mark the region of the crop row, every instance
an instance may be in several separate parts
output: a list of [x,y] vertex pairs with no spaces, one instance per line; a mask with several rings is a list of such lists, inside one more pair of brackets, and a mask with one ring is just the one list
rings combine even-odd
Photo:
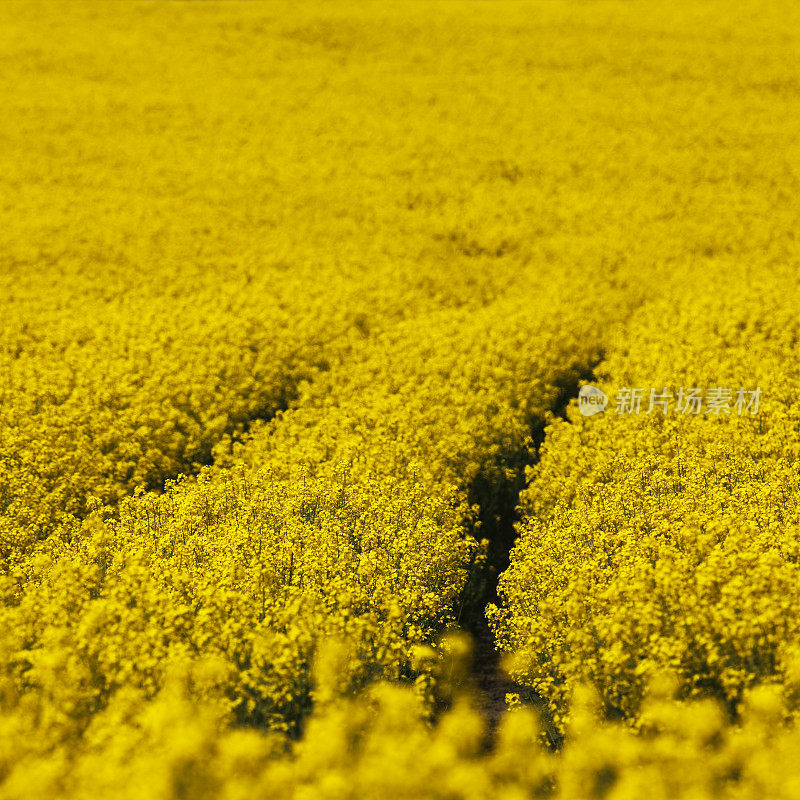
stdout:
[[[548,432],[541,462],[531,471],[529,487],[523,494],[519,540],[500,585],[504,603],[491,611],[502,648],[517,653],[514,676],[550,700],[557,715],[565,710],[573,687],[587,681],[600,693],[608,713],[636,720],[645,688],[654,674],[673,673],[684,697],[715,695],[735,711],[746,689],[756,683],[786,683],[796,655],[800,603],[798,561],[800,422],[800,385],[796,368],[800,298],[795,268],[774,263],[741,265],[729,262],[707,267],[694,278],[637,311],[600,369],[601,386],[612,398],[605,415],[581,418],[576,409],[571,423],[556,421]],[[619,411],[613,397],[629,387],[646,387],[641,412]],[[717,388],[728,389],[727,401],[718,405],[678,404],[681,389],[685,399],[691,387],[707,397]],[[673,398],[670,405],[649,406],[649,388]],[[762,390],[757,404],[735,406],[740,387],[749,403],[752,391]]]
[[[553,402],[598,358],[597,333],[604,328],[592,302],[565,304],[567,287],[535,286],[481,310],[440,312],[397,326],[369,341],[364,360],[353,360],[307,385],[294,407],[252,430],[249,440],[219,453],[217,465],[169,485],[164,493],[140,493],[120,504],[117,514],[95,513],[68,545],[60,541],[5,582],[2,647],[6,693],[15,698],[13,740],[33,757],[76,746],[91,729],[96,716],[122,693],[138,709],[159,692],[173,665],[196,659],[217,661],[214,685],[198,683],[196,702],[222,692],[236,721],[296,733],[314,700],[309,669],[321,638],[343,637],[351,649],[338,689],[343,694],[378,679],[419,675],[420,710],[425,709],[432,689],[417,649],[454,621],[471,573],[482,564],[469,486],[497,487],[522,467],[531,426],[542,423]],[[622,313],[619,293],[608,289],[603,314]],[[564,319],[569,319],[570,338],[563,336]]]

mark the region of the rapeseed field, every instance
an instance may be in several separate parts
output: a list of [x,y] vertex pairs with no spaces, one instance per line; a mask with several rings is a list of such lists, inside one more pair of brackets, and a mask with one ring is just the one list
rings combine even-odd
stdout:
[[6,0],[0,14],[0,798],[228,798],[614,798],[800,798],[800,244],[800,8],[790,1],[616,0],[152,0]]

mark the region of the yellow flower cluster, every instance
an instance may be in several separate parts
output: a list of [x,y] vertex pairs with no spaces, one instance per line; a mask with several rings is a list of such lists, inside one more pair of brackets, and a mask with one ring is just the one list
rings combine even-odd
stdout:
[[98,712],[67,763],[64,751],[29,762],[9,774],[0,795],[36,800],[49,797],[174,800],[181,798],[240,800],[246,798],[378,800],[388,797],[433,800],[477,800],[489,796],[507,800],[540,797],[549,800],[637,800],[645,795],[657,798],[691,797],[700,800],[796,799],[800,772],[796,756],[800,733],[782,726],[783,699],[773,687],[748,691],[737,726],[730,725],[723,710],[712,701],[675,702],[669,681],[655,681],[643,705],[641,730],[635,734],[624,723],[603,721],[597,696],[585,687],[576,692],[567,743],[557,754],[541,745],[541,723],[532,709],[518,708],[503,717],[491,748],[487,750],[485,721],[459,678],[465,668],[458,655],[467,653],[461,642],[444,641],[441,650],[449,654],[440,666],[444,684],[455,679],[450,707],[432,727],[420,719],[418,699],[411,688],[380,682],[358,697],[331,702],[349,655],[342,643],[329,642],[316,656],[315,691],[319,699],[301,741],[289,745],[277,735],[234,727],[223,698],[215,693],[225,669],[214,659],[173,664],[161,693],[144,706],[135,692],[119,692],[108,707]]
[[[42,539],[83,516],[97,503],[115,503],[138,487],[153,489],[210,461],[212,448],[224,436],[240,436],[254,419],[269,417],[295,399],[299,385],[343,358],[365,338],[399,320],[444,307],[482,307],[504,291],[519,270],[516,260],[450,240],[465,189],[439,219],[424,213],[425,229],[414,232],[409,188],[436,167],[439,150],[419,153],[416,165],[370,161],[371,173],[358,175],[362,111],[328,148],[320,145],[321,132],[336,123],[326,103],[310,104],[298,117],[297,98],[309,92],[302,24],[290,11],[268,50],[259,44],[264,12],[244,11],[241,53],[229,50],[226,19],[163,9],[152,15],[132,4],[104,11],[93,3],[27,3],[0,8],[0,26],[18,70],[3,70],[0,80],[3,103],[0,191],[7,200],[0,213],[0,564],[21,558]],[[365,92],[353,86],[341,94],[334,116],[353,114]],[[391,119],[381,138],[401,136],[406,113]],[[310,73],[318,82],[326,80],[325,58]],[[186,50],[178,61],[168,53],[180,41]]]
[[[33,747],[72,741],[118,690],[133,685],[148,698],[158,691],[170,662],[192,656],[218,656],[225,665],[224,689],[239,721],[295,732],[311,702],[308,665],[320,636],[346,636],[354,648],[342,692],[379,678],[411,675],[414,649],[453,621],[471,589],[469,575],[480,570],[480,551],[472,534],[478,520],[471,503],[490,510],[524,465],[528,432],[597,356],[591,341],[602,325],[592,300],[567,305],[565,290],[542,286],[536,295],[505,299],[480,310],[441,312],[398,325],[365,345],[363,359],[335,369],[306,386],[294,407],[253,430],[246,444],[219,447],[219,463],[194,479],[178,480],[161,493],[140,493],[121,503],[116,514],[98,512],[67,543],[54,541],[50,550],[10,574],[6,587],[1,654],[10,685],[37,704],[49,705],[53,693],[60,697],[59,723],[42,736],[27,738]],[[614,292],[606,292],[606,314],[613,308]],[[573,334],[560,334],[567,319]],[[37,725],[38,714],[20,723]]]
[[209,270],[158,267],[145,276],[132,270],[126,285],[108,286],[101,267],[81,273],[77,265],[27,278],[28,262],[4,274],[0,310],[5,325],[0,361],[3,378],[0,411],[0,560],[18,557],[70,519],[83,517],[95,502],[115,503],[135,487],[158,488],[166,479],[209,462],[212,448],[224,434],[241,434],[253,418],[270,415],[293,399],[299,381],[309,378],[363,337],[358,322],[404,313],[409,295],[381,293],[363,317],[343,311],[356,286],[332,274],[325,292],[306,291],[301,269],[287,277],[269,258],[253,280],[224,268]]
[[[575,409],[570,422],[557,421],[548,432],[541,459],[522,498],[523,519],[511,566],[500,580],[506,604],[491,612],[504,649],[517,651],[516,677],[553,702],[557,715],[576,684],[589,681],[600,692],[608,712],[635,718],[648,678],[665,670],[674,672],[685,696],[715,694],[735,709],[745,689],[755,682],[782,682],[800,637],[800,525],[798,460],[800,456],[800,379],[795,364],[800,331],[800,293],[795,266],[707,264],[699,276],[636,312],[602,367],[602,386],[612,398],[606,415],[582,418]],[[708,396],[716,386],[730,389],[730,402],[721,410],[689,403],[650,407],[646,399],[640,413],[617,413],[613,398],[621,387],[656,387],[656,395],[688,396],[688,386]],[[735,408],[738,388],[762,389],[759,407]]]

